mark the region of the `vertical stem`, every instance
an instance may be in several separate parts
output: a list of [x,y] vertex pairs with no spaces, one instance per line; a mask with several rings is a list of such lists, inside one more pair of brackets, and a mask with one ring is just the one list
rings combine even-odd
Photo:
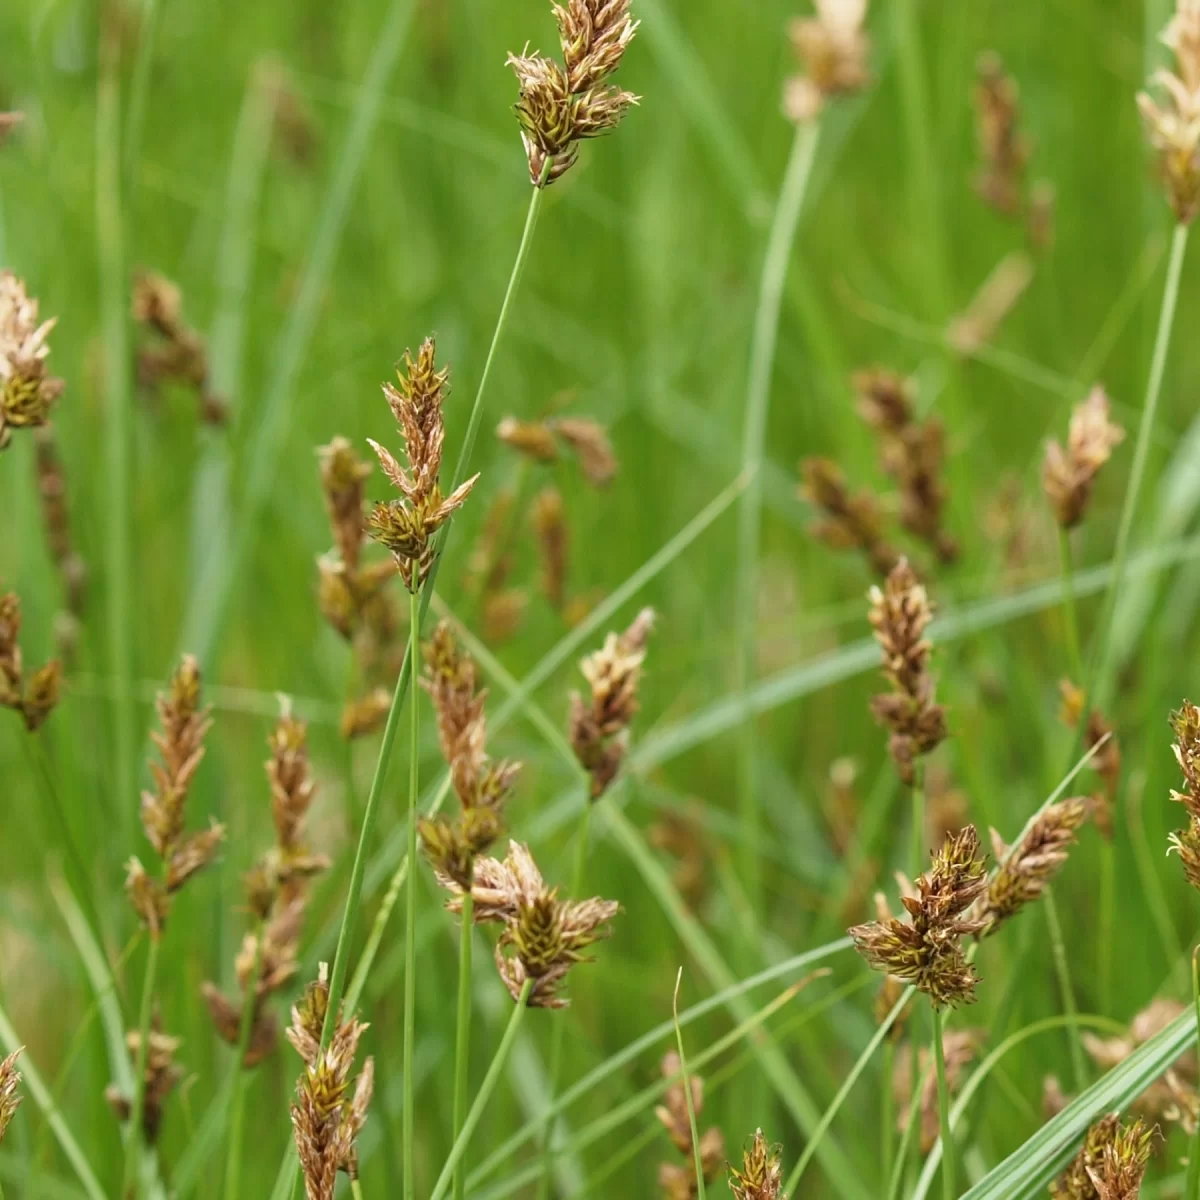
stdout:
[[[473,894],[469,889],[464,893],[461,914],[460,954],[457,1017],[454,1096],[453,1105],[453,1135],[456,1140],[461,1131],[465,1113],[469,1074],[473,916]],[[465,1200],[465,1164],[460,1163],[454,1174],[453,1188],[454,1200]]]
[[680,1063],[681,1081],[689,1122],[697,1200],[706,1200],[706,1187],[691,1077],[688,1070],[683,1038],[678,1016],[678,995],[682,977],[682,966],[678,973],[673,998],[673,1015],[677,1049]]
[[[1046,913],[1053,958],[1064,1010],[1067,1015],[1073,1018],[1077,1016],[1077,1010],[1061,926],[1055,897],[1051,888],[1047,887],[1043,897]],[[1083,1092],[1088,1085],[1086,1069],[1076,1027],[1073,1023],[1067,1030],[1074,1082],[1077,1092]]]
[[1079,688],[1083,686],[1083,670],[1080,643],[1077,607],[1074,586],[1073,558],[1069,532],[1060,526],[1059,531],[1060,558],[1063,583],[1063,612],[1068,648],[1069,667],[1073,681]]
[[[1200,1123],[1189,1140],[1188,1167],[1184,1194],[1185,1200],[1200,1200]],[[1200,962],[1198,958],[1200,947],[1196,947],[1192,955],[1192,978],[1194,1007],[1196,1013],[1198,1034],[1200,1034]]]
[[1102,1013],[1111,1012],[1113,934],[1115,922],[1115,847],[1113,841],[1102,837],[1100,843],[1099,913],[1097,986],[1099,1001],[1098,1011]]
[[895,1045],[891,1035],[884,1046],[882,1078],[883,1086],[881,1110],[882,1142],[882,1176],[885,1190],[892,1174],[894,1149],[894,1139],[893,1126],[895,1122],[893,1088]]
[[141,1189],[138,1168],[143,1140],[142,1128],[145,1096],[145,1078],[159,951],[159,939],[150,935],[139,1012],[139,1042],[135,1062],[134,1092],[126,1144],[123,1196],[140,1195]]
[[465,1121],[431,1195],[429,1200],[443,1200],[453,1173],[462,1158],[471,1137],[494,1090],[507,1059],[525,1013],[533,983],[533,979],[526,979],[504,1034]]
[[[403,1110],[403,1184],[405,1200],[415,1200],[414,1150],[415,1146],[415,959],[417,876],[415,868],[417,842],[419,725],[418,693],[414,690],[410,698],[410,755],[407,857],[410,865],[407,882],[403,1048],[404,1105]],[[410,600],[410,628],[409,661],[414,664],[418,661],[420,620],[417,581],[414,577]],[[464,941],[469,941],[469,930],[464,926]]]
[[244,1125],[246,1074],[244,1065],[257,1006],[257,989],[261,972],[265,922],[259,921],[256,933],[256,946],[253,964],[246,986],[240,1018],[234,1070],[233,1091],[226,1163],[224,1200],[238,1200],[240,1192],[240,1175]]
[[950,1105],[946,1074],[943,1038],[943,1019],[941,1011],[935,1006],[931,1006],[933,1021],[933,1049],[937,1081],[939,1116],[943,1156],[942,1165],[943,1193],[945,1200],[955,1200],[956,1195],[955,1176],[956,1157],[950,1124]]
[[921,760],[914,763],[914,782],[911,788],[911,834],[909,862],[910,879],[915,882],[921,872],[928,855],[928,848],[924,846],[925,836],[925,821],[924,768]]

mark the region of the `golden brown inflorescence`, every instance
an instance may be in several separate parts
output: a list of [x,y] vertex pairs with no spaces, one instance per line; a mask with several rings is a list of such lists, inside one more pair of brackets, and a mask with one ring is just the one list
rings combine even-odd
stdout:
[[[1097,708],[1088,708],[1084,741],[1085,749],[1093,752],[1088,765],[1099,777],[1102,787],[1090,799],[1091,814],[1095,827],[1105,839],[1111,841],[1114,835],[1114,815],[1121,773],[1121,752],[1114,726]],[[1084,690],[1065,678],[1059,684],[1062,701],[1060,712],[1063,722],[1071,728],[1077,728],[1084,715],[1086,700]]]
[[65,607],[56,620],[56,636],[60,651],[69,662],[77,647],[80,619],[83,615],[87,580],[87,566],[76,548],[71,533],[66,478],[53,426],[49,422],[35,430],[34,437],[36,451],[35,466],[37,485],[48,546],[63,584]]
[[375,504],[369,519],[370,535],[392,552],[404,583],[412,593],[417,591],[431,572],[436,552],[435,535],[463,504],[479,477],[472,476],[448,496],[442,494],[439,478],[443,455],[444,431],[443,405],[448,391],[449,370],[436,368],[436,347],[433,337],[423,341],[415,360],[409,350],[397,371],[398,385],[384,384],[383,392],[403,434],[408,470],[379,443],[369,440],[389,481],[402,493],[402,498]]
[[871,710],[877,721],[890,731],[889,751],[903,782],[911,786],[915,781],[917,759],[932,752],[947,736],[945,709],[935,702],[935,682],[928,668],[931,646],[924,635],[933,615],[926,591],[904,558],[890,572],[883,587],[871,588],[869,619],[883,654],[883,672],[893,690],[872,697]]
[[541,591],[552,608],[560,612],[564,609],[567,597],[567,581],[570,544],[570,532],[567,522],[563,497],[556,487],[551,486],[542,490],[534,500],[531,516],[541,567],[540,573]]
[[271,755],[265,766],[271,793],[275,844],[250,870],[244,878],[248,908],[257,925],[245,935],[235,962],[235,975],[241,995],[237,1002],[231,1000],[208,980],[201,987],[218,1035],[231,1045],[238,1045],[242,1015],[249,990],[253,984],[248,1044],[243,1065],[254,1066],[274,1051],[278,1041],[276,1019],[266,1006],[269,997],[287,985],[299,971],[298,952],[311,878],[328,868],[328,858],[311,853],[304,840],[304,824],[315,793],[307,747],[307,727],[285,710],[268,740]]
[[874,968],[917,987],[939,1008],[974,1002],[978,977],[961,946],[963,937],[980,932],[984,925],[970,911],[989,884],[976,829],[969,825],[956,836],[948,838],[934,857],[931,870],[918,878],[915,896],[901,897],[909,918],[908,922],[889,916],[848,930],[860,955]]
[[783,106],[785,116],[797,123],[815,120],[832,97],[860,92],[870,81],[870,41],[864,29],[867,11],[867,0],[815,0],[815,15],[810,18],[794,18],[789,28],[790,40],[803,71],[785,83]]
[[729,1173],[729,1188],[736,1200],[787,1200],[782,1191],[782,1172],[780,1162],[780,1146],[769,1144],[760,1128],[755,1133],[750,1147],[744,1150],[742,1167],[739,1171],[731,1165]]
[[850,491],[843,473],[833,461],[825,458],[814,457],[803,460],[800,466],[802,481],[800,490],[802,497],[823,515],[810,526],[815,537],[834,549],[852,549],[863,553],[874,571],[883,576],[887,576],[901,556],[884,535],[882,509],[876,496],[868,490]]
[[516,75],[521,95],[514,106],[527,156],[531,181],[539,188],[558,180],[577,161],[579,142],[614,131],[630,107],[640,102],[638,97],[607,82],[618,68],[639,24],[630,17],[631,0],[566,0],[552,8],[559,32],[563,64],[538,53],[509,56],[507,61]]
[[171,680],[167,691],[159,694],[155,703],[162,729],[150,735],[162,758],[150,764],[156,790],[142,792],[141,818],[145,834],[162,862],[161,877],[151,876],[135,856],[128,862],[126,888],[134,909],[155,940],[161,936],[173,895],[195,874],[211,863],[225,834],[224,826],[214,823],[205,832],[185,834],[185,805],[191,784],[205,753],[204,739],[210,727],[209,710],[200,706],[201,678],[197,661],[185,655]]
[[981,162],[975,182],[976,191],[987,204],[1006,216],[1017,216],[1022,210],[1026,171],[1030,156],[1030,141],[1019,130],[1020,113],[1019,90],[997,53],[987,52],[978,59],[974,97],[977,137]]
[[1163,90],[1165,98],[1162,105],[1144,91],[1137,98],[1149,142],[1157,154],[1158,166],[1171,207],[1179,223],[1190,224],[1200,209],[1200,0],[1177,0],[1177,12],[1164,31],[1162,40],[1175,55],[1176,71],[1158,70],[1150,80]]
[[[158,1138],[168,1098],[186,1074],[175,1062],[175,1056],[181,1044],[181,1039],[163,1033],[159,1015],[155,1012],[144,1057],[144,1085],[142,1119],[142,1134],[148,1145],[154,1145]],[[130,1121],[134,1102],[114,1084],[106,1088],[105,1097],[120,1122]],[[126,1036],[126,1047],[135,1068],[141,1055],[141,1035],[139,1030],[129,1030]]]
[[155,393],[163,382],[175,382],[194,391],[201,420],[212,425],[223,425],[228,417],[227,405],[211,388],[209,359],[205,339],[183,319],[181,288],[157,272],[142,270],[135,275],[132,291],[132,315],[135,322],[147,331],[151,342],[139,348],[137,358],[138,382],[151,394]]
[[358,1178],[357,1138],[365,1124],[374,1084],[374,1063],[367,1057],[351,1091],[351,1078],[360,1039],[368,1026],[352,1018],[346,1022],[339,1018],[328,1045],[322,1049],[321,1038],[328,1002],[328,990],[323,967],[320,979],[309,985],[301,1002],[292,1008],[292,1023],[286,1034],[306,1065],[297,1083],[296,1099],[290,1109],[294,1135],[306,1187],[306,1200],[333,1200],[339,1171],[345,1172],[352,1180]]
[[452,783],[461,807],[456,820],[443,816],[420,818],[418,824],[424,850],[441,884],[458,894],[472,886],[476,858],[486,852],[503,833],[505,808],[514,786],[521,764],[507,761],[493,762],[487,755],[486,690],[479,688],[475,661],[460,648],[449,624],[443,620],[425,646],[426,671],[421,683],[431,696],[436,712],[440,748],[451,771]]
[[1123,1125],[1119,1114],[1113,1113],[1100,1119],[1088,1130],[1084,1143],[1075,1159],[1061,1176],[1051,1184],[1050,1195],[1058,1200],[1137,1200],[1156,1132],[1138,1120]]
[[984,923],[977,936],[990,936],[1025,907],[1038,899],[1066,861],[1077,830],[1087,818],[1090,806],[1088,799],[1078,797],[1051,803],[1040,812],[1013,847],[1006,846],[996,831],[992,830],[993,851],[997,864],[988,881],[987,889],[977,903],[972,915]]
[[[658,1180],[665,1200],[693,1200],[698,1194],[694,1149],[687,1099],[681,1074],[681,1060],[676,1052],[667,1052],[661,1062],[660,1069],[664,1079],[672,1081],[655,1113],[675,1147],[686,1160],[684,1164],[663,1162],[659,1165]],[[722,1167],[725,1159],[724,1139],[720,1130],[714,1127],[701,1134],[699,1142],[701,1170],[705,1184],[714,1182]],[[704,1087],[702,1077],[691,1073],[688,1077],[691,1093],[692,1109],[698,1122],[704,1106]]]
[[61,686],[61,666],[57,660],[51,661],[30,675],[26,675],[20,642],[21,610],[19,597],[14,593],[1,593],[0,598],[0,707],[10,708],[20,714],[28,731],[37,731],[58,704]]
[[507,416],[497,426],[496,435],[500,441],[535,463],[550,464],[558,461],[563,448],[574,454],[586,479],[596,487],[604,487],[611,483],[619,469],[606,428],[601,423],[590,418],[566,417],[530,422],[525,422]]
[[56,323],[56,317],[40,323],[38,300],[27,294],[25,282],[9,271],[0,271],[0,452],[8,446],[14,429],[36,427],[46,424],[52,406],[64,389],[63,381],[48,374],[45,364],[50,351],[48,338]]
[[581,661],[580,668],[591,689],[587,702],[577,693],[572,693],[569,724],[570,742],[579,762],[591,778],[591,797],[598,800],[617,777],[628,746],[628,728],[639,708],[638,691],[649,636],[656,616],[651,608],[642,610],[623,634],[610,633],[601,649]]
[[23,1049],[19,1048],[0,1061],[0,1142],[3,1142],[6,1131],[22,1099],[17,1090],[22,1078],[16,1066],[17,1060]]
[[1085,400],[1074,409],[1070,422],[1066,447],[1053,440],[1047,445],[1042,474],[1043,489],[1052,506],[1059,525],[1064,529],[1073,528],[1084,519],[1097,474],[1111,456],[1112,452],[1125,438],[1125,429],[1111,421],[1109,398],[1102,387],[1096,386]]
[[1171,724],[1176,736],[1173,752],[1184,777],[1183,791],[1171,789],[1171,798],[1184,805],[1188,814],[1188,826],[1170,836],[1171,848],[1179,853],[1187,881],[1195,888],[1200,889],[1200,709],[1190,701],[1185,700],[1179,710],[1172,715]]

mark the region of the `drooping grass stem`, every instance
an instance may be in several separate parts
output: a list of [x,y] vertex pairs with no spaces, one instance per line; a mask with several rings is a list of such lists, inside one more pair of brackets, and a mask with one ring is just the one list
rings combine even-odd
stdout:
[[[403,1041],[403,1184],[405,1200],[415,1200],[415,1066],[416,930],[417,873],[411,868],[407,880]],[[418,693],[414,690],[410,698],[410,747],[409,800],[407,816],[407,852],[410,865],[416,862],[419,788],[419,714]],[[414,588],[410,593],[410,624],[409,661],[414,664],[418,661],[420,624],[419,591],[414,582]],[[464,941],[469,940],[469,928],[464,925]]]
[[[463,896],[461,915],[460,952],[457,1005],[455,1065],[453,1109],[453,1138],[457,1138],[462,1129],[466,1108],[466,1098],[469,1080],[473,916],[473,893],[468,889]],[[454,1173],[454,1200],[465,1200],[465,1165],[460,1162]]]
[[940,1009],[934,1004],[931,1008],[933,1020],[933,1051],[936,1071],[939,1117],[943,1155],[942,1169],[943,1193],[945,1200],[956,1200],[956,1157],[950,1124],[950,1108],[943,1039],[943,1017]]

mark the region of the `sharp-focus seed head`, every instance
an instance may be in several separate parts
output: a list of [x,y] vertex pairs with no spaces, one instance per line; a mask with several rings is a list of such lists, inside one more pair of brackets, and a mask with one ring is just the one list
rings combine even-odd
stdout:
[[788,80],[785,86],[783,107],[785,115],[796,123],[811,121],[817,118],[831,98],[860,91],[870,83],[870,41],[864,29],[868,0],[816,0],[816,15],[811,18],[796,18],[791,24],[789,32],[793,47],[804,72]]
[[3,1142],[7,1129],[22,1100],[17,1090],[22,1077],[16,1067],[17,1059],[22,1052],[20,1048],[0,1061],[0,1143]]
[[780,1161],[780,1147],[769,1145],[762,1131],[757,1129],[750,1146],[744,1150],[741,1170],[730,1166],[729,1187],[736,1200],[787,1200],[782,1191],[782,1173]]

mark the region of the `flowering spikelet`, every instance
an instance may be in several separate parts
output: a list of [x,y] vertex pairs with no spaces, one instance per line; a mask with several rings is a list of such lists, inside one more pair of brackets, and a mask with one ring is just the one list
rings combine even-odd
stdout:
[[606,487],[615,477],[620,469],[605,427],[594,419],[578,417],[574,418],[563,417],[551,422],[550,427],[557,436],[570,447],[577,457],[580,467],[588,481],[597,487]]
[[1200,207],[1200,0],[1177,0],[1177,12],[1164,31],[1162,39],[1176,57],[1176,71],[1158,70],[1150,80],[1166,93],[1162,106],[1146,92],[1139,93],[1137,99],[1150,145],[1157,152],[1158,166],[1171,207],[1179,223],[1190,224]]
[[[952,1096],[959,1092],[965,1080],[966,1069],[976,1057],[985,1036],[985,1031],[972,1029],[943,1032],[943,1049],[948,1093]],[[940,1118],[935,1071],[931,1070],[930,1049],[922,1047],[918,1056],[919,1077],[922,1081],[919,1114],[919,1143],[923,1156],[931,1151],[940,1134]],[[911,1048],[907,1045],[900,1048],[892,1083],[896,1107],[896,1128],[901,1135],[907,1130],[911,1096],[913,1092]]]
[[14,593],[0,593],[0,707],[11,708],[20,714],[28,731],[36,731],[45,721],[58,703],[61,680],[61,668],[58,660],[51,661],[26,678],[20,644],[21,612],[19,597]]
[[637,104],[639,97],[605,82],[618,68],[639,24],[630,18],[630,0],[567,0],[553,6],[559,33],[564,65],[539,54],[509,55],[507,62],[516,74],[521,94],[514,108],[519,122],[533,184],[541,188],[561,177],[576,161],[580,141],[613,131],[631,106]]
[[471,477],[447,497],[442,494],[439,480],[444,440],[443,404],[448,390],[449,368],[437,369],[435,340],[429,337],[422,343],[415,360],[409,350],[397,370],[398,386],[384,384],[382,389],[404,437],[408,470],[380,444],[368,439],[387,477],[404,498],[376,504],[369,519],[371,535],[392,552],[405,585],[415,593],[431,571],[435,552],[434,535],[464,503],[479,476]]
[[67,608],[60,623],[59,642],[64,651],[74,648],[72,634],[83,611],[87,576],[86,564],[74,546],[71,534],[65,475],[53,426],[49,422],[34,432],[36,452],[35,469],[45,531],[50,553],[62,578]]
[[0,1061],[0,1143],[2,1143],[7,1129],[22,1100],[17,1090],[22,1078],[16,1067],[16,1061],[23,1048],[18,1049]]
[[139,271],[135,276],[132,289],[132,317],[153,336],[153,343],[139,348],[137,360],[139,384],[153,393],[164,380],[176,382],[195,390],[201,419],[209,424],[222,425],[228,417],[226,404],[211,389],[208,353],[205,339],[184,321],[182,311],[182,295],[178,286],[160,274],[149,271]]
[[979,56],[974,94],[977,136],[981,163],[975,182],[975,190],[987,204],[1005,216],[1017,216],[1022,209],[1026,170],[1030,155],[1029,141],[1019,130],[1020,111],[1018,86],[997,54],[989,52]]
[[907,923],[891,916],[849,929],[857,950],[872,967],[918,987],[939,1008],[974,1002],[978,976],[960,946],[962,937],[979,932],[983,924],[968,911],[987,887],[987,874],[976,829],[969,825],[957,835],[947,839],[933,859],[932,869],[917,880],[916,895],[901,898],[910,919]]
[[952,563],[958,557],[958,546],[943,528],[943,512],[948,498],[942,478],[944,458],[944,432],[940,420],[932,417],[922,422],[916,420],[913,405],[913,389],[910,382],[889,371],[872,369],[855,373],[852,382],[859,397],[858,412],[880,438],[882,468],[900,487],[900,521],[904,528],[930,545],[943,563]]
[[[175,1057],[182,1040],[163,1033],[159,1014],[155,1012],[144,1057],[144,1086],[142,1120],[142,1133],[148,1145],[156,1144],[163,1119],[166,1102],[184,1076],[184,1070],[175,1063]],[[133,1107],[132,1097],[126,1096],[116,1085],[110,1085],[104,1095],[119,1121],[127,1121],[131,1118]],[[132,1061],[136,1065],[141,1054],[141,1035],[139,1030],[130,1030],[126,1036],[126,1045]]]
[[[559,900],[557,889],[548,888],[527,847],[512,840],[504,861],[482,856],[476,861],[472,889],[475,923],[503,923],[503,929],[494,955],[499,973],[514,1000],[518,1000],[526,980],[533,980],[528,1002],[529,1007],[562,1008],[570,1003],[558,994],[572,965],[593,960],[583,951],[609,934],[608,925],[620,908],[618,903],[595,898],[580,902]],[[463,887],[451,879],[445,884],[461,898]],[[460,898],[449,905],[452,911],[461,911]]]
[[802,483],[800,490],[801,496],[824,515],[810,526],[812,533],[821,541],[835,549],[856,549],[866,555],[873,570],[884,577],[892,570],[900,556],[883,535],[883,518],[877,498],[868,490],[851,493],[843,474],[835,463],[826,458],[807,458],[800,464]]
[[1180,709],[1171,716],[1171,726],[1177,737],[1173,751],[1184,777],[1184,790],[1171,789],[1171,799],[1183,804],[1188,811],[1188,827],[1170,835],[1171,849],[1179,853],[1187,881],[1195,888],[1200,889],[1200,709],[1185,699]]
[[[698,1194],[691,1124],[678,1053],[671,1051],[663,1057],[659,1068],[665,1080],[674,1080],[664,1093],[664,1102],[655,1108],[655,1113],[675,1147],[686,1160],[686,1164],[660,1163],[658,1178],[665,1200],[692,1200]],[[701,1169],[705,1183],[713,1183],[723,1164],[725,1155],[724,1140],[720,1130],[714,1127],[701,1134],[699,1146]],[[704,1089],[702,1077],[692,1073],[689,1077],[692,1108],[698,1121],[704,1105]]]
[[917,757],[929,754],[946,736],[945,710],[934,701],[935,684],[929,672],[930,643],[923,636],[932,618],[932,609],[925,591],[905,559],[901,559],[889,574],[883,588],[871,588],[869,619],[883,654],[883,673],[893,687],[891,692],[874,696],[870,705],[875,718],[890,731],[889,751],[903,782],[911,786],[915,780],[915,764]]
[[496,429],[496,438],[506,445],[536,463],[549,464],[557,462],[559,457],[559,445],[549,424],[542,421],[524,422],[510,416],[501,420]]
[[557,611],[561,611],[566,604],[566,582],[570,537],[561,493],[555,487],[547,487],[535,498],[531,515],[541,564],[541,588],[549,604]]
[[1077,1156],[1064,1172],[1050,1187],[1050,1195],[1058,1200],[1134,1200],[1138,1197],[1154,1139],[1154,1131],[1137,1120],[1127,1125],[1122,1124],[1118,1113],[1110,1113],[1092,1125]]
[[[1114,835],[1113,816],[1119,787],[1121,767],[1121,749],[1113,726],[1098,709],[1093,708],[1088,711],[1084,740],[1085,749],[1093,752],[1089,766],[1100,778],[1102,789],[1091,797],[1091,813],[1095,826],[1105,839],[1111,841]],[[1060,715],[1065,724],[1075,729],[1083,717],[1086,700],[1084,690],[1065,678],[1059,684],[1062,701]]]
[[590,686],[590,704],[577,693],[572,693],[569,724],[570,742],[578,760],[591,776],[593,800],[598,799],[616,778],[627,749],[628,728],[638,709],[638,689],[648,640],[655,618],[654,610],[647,608],[642,610],[623,634],[610,633],[601,649],[581,661],[580,668]]
[[782,1175],[780,1163],[780,1148],[768,1144],[760,1127],[755,1133],[751,1146],[743,1152],[743,1163],[740,1171],[730,1165],[729,1186],[736,1200],[787,1200],[782,1191]]
[[954,318],[946,330],[947,341],[960,354],[970,358],[991,341],[1002,322],[1016,305],[1033,279],[1034,269],[1028,254],[1018,251],[1005,256],[991,272],[971,301],[966,311]]
[[55,317],[39,323],[37,300],[27,294],[25,282],[9,271],[0,271],[0,452],[10,443],[13,429],[43,425],[47,421],[51,407],[64,390],[63,381],[47,374],[46,361],[50,351],[48,338],[56,323]]
[[984,923],[978,934],[980,938],[990,935],[1027,905],[1037,900],[1066,861],[1077,830],[1088,817],[1089,800],[1077,797],[1052,803],[1042,811],[1012,848],[1006,847],[996,830],[992,830],[993,851],[997,864],[988,881],[987,889],[977,902],[973,915]]
[[374,1085],[374,1059],[367,1058],[351,1092],[351,1076],[359,1042],[368,1026],[354,1019],[338,1021],[327,1048],[321,1049],[321,1034],[329,993],[323,976],[308,987],[304,999],[292,1009],[292,1024],[286,1036],[306,1064],[296,1086],[297,1097],[290,1110],[295,1140],[306,1187],[307,1200],[333,1200],[339,1169],[354,1179],[358,1178],[357,1138],[365,1123]]
[[150,763],[156,790],[142,792],[141,818],[145,834],[164,865],[161,880],[150,877],[136,857],[129,861],[126,887],[133,905],[154,938],[160,937],[169,908],[169,898],[193,875],[211,863],[224,836],[224,827],[215,823],[207,831],[189,835],[184,833],[185,805],[189,788],[205,752],[204,739],[210,727],[209,710],[200,708],[201,675],[195,658],[185,654],[166,691],[159,694],[155,703],[162,729],[150,735],[163,761]]
[[797,123],[815,120],[831,97],[859,91],[870,82],[869,56],[870,41],[863,28],[867,11],[867,0],[815,0],[815,16],[811,18],[794,18],[789,28],[790,40],[804,72],[789,79],[785,85],[783,107],[786,117]]
[[1097,474],[1110,457],[1112,452],[1125,438],[1125,430],[1110,420],[1110,402],[1103,388],[1097,385],[1085,400],[1075,408],[1070,421],[1066,449],[1054,440],[1047,445],[1042,474],[1043,488],[1053,508],[1057,521],[1062,528],[1069,529],[1079,524],[1085,515]]

